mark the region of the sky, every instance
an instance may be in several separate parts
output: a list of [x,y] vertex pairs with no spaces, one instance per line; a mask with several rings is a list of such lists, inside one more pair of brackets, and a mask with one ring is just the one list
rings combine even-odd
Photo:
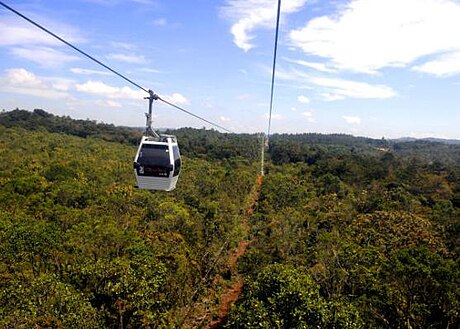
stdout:
[[[460,139],[460,4],[457,0],[282,0],[271,133],[342,133],[375,138],[428,137]],[[152,90],[164,99],[237,133],[267,132],[277,4],[274,0],[1,0],[145,88]],[[4,8],[0,6],[0,109],[9,110],[17,108],[29,110],[40,108],[54,114],[124,126],[144,126],[148,103],[145,92],[96,64]],[[199,128],[212,126],[160,102],[154,102],[154,126],[160,128],[194,127]]]

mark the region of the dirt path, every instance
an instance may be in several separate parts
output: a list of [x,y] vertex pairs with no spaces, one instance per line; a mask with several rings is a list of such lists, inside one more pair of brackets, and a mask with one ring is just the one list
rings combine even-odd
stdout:
[[[240,275],[238,273],[237,265],[238,259],[244,255],[251,241],[247,240],[242,240],[238,246],[230,255],[228,261],[228,266],[234,278],[232,283],[221,296],[218,311],[218,316],[211,321],[206,327],[208,329],[214,329],[221,328],[226,323],[230,308],[238,299],[242,291],[244,284],[244,278]],[[257,176],[256,187],[252,194],[245,212],[245,225],[249,228],[248,217],[253,214],[255,206],[258,200],[260,192],[260,188],[262,183],[262,176]]]
[[[234,280],[229,288],[221,295],[220,302],[218,310],[218,317],[214,319],[208,324],[207,328],[214,329],[221,328],[226,321],[230,310],[231,305],[237,301],[242,291],[244,283],[244,279],[239,275],[237,275],[235,280]],[[237,271],[236,265],[239,257],[243,256],[250,242],[246,240],[245,241],[241,241],[237,249],[234,250],[230,256],[228,264],[230,269],[232,273],[236,273]]]
[[[238,273],[237,265],[239,258],[243,256],[252,240],[246,239],[242,240],[236,248],[232,250],[228,256],[227,265],[231,280],[226,289],[218,296],[219,304],[210,307],[209,301],[212,300],[207,296],[207,301],[195,303],[191,308],[187,307],[186,314],[180,328],[199,328],[214,329],[221,328],[226,323],[231,306],[237,301],[243,289],[244,283],[244,277]],[[247,201],[247,206],[242,216],[244,230],[249,236],[250,230],[249,218],[253,213],[259,197],[260,189],[262,182],[262,177],[258,176],[253,190]]]

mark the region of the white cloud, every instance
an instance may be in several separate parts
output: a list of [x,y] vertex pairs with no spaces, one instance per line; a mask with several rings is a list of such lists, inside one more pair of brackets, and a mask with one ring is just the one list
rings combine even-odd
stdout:
[[77,84],[75,87],[77,91],[95,95],[101,95],[105,96],[109,98],[118,99],[135,99],[142,100],[147,94],[143,91],[139,90],[135,90],[129,87],[124,87],[120,88],[111,86],[99,81],[91,81],[91,80],[83,84]]
[[0,35],[0,46],[30,45],[35,45],[39,44],[44,45],[54,45],[58,44],[58,41],[50,36],[39,30],[30,26],[23,24],[13,24],[10,22],[6,22],[2,16],[0,23],[0,29],[2,32]]
[[337,71],[336,70],[327,66],[327,64],[315,62],[310,62],[302,60],[296,60],[285,58],[284,59],[285,61],[306,67],[314,69],[318,71],[329,73],[333,73]]
[[50,82],[53,89],[60,91],[65,91],[65,92],[69,91],[74,87],[75,83],[73,80],[66,79],[62,78],[49,78]]
[[172,95],[160,96],[167,101],[176,105],[186,105],[190,104],[190,102],[186,97],[179,93],[173,93]]
[[[33,45],[52,46],[64,46],[61,42],[30,24],[16,17],[0,15],[0,36],[0,46],[21,46],[21,47]],[[59,23],[41,18],[39,18],[40,23],[47,27],[61,37],[72,43],[81,42],[85,42],[79,31],[72,27],[65,24]]]
[[158,18],[153,21],[153,25],[158,26],[166,26],[167,24],[167,20],[164,18]]
[[390,87],[383,85],[373,85],[363,82],[331,78],[316,77],[309,79],[312,83],[326,88],[329,91],[325,95],[329,96],[329,100],[336,99],[342,99],[346,97],[350,98],[367,99],[381,99],[390,98],[396,96],[395,91]]
[[121,103],[111,100],[107,100],[106,103],[109,107],[112,107],[117,108],[122,106]]
[[221,116],[219,117],[220,121],[225,122],[231,121],[231,119],[227,117]]
[[308,122],[313,123],[317,121],[313,118],[313,114],[311,112],[307,111],[305,112],[302,113],[302,114],[306,119]]
[[142,64],[146,62],[145,57],[142,55],[128,54],[110,54],[106,56],[106,58],[114,60],[124,62],[132,64]]
[[79,68],[70,68],[70,70],[72,73],[84,75],[101,75],[105,76],[113,74],[107,71],[94,70]]
[[13,55],[33,62],[43,67],[57,67],[61,66],[66,63],[76,61],[80,59],[79,57],[67,54],[61,51],[52,48],[46,47],[32,47],[28,48],[24,47],[13,47],[10,51]]
[[346,98],[346,97],[342,95],[325,92],[326,93],[321,93],[320,95],[323,100],[328,102],[333,101],[342,100]]
[[349,124],[354,124],[359,125],[361,122],[361,118],[357,116],[343,116],[343,119]]
[[310,103],[310,99],[307,97],[303,95],[299,95],[297,98],[298,102],[303,103],[301,104],[306,104]]
[[240,94],[242,95],[238,95],[237,98],[237,99],[242,101],[251,99],[255,96],[251,94]]
[[[339,100],[347,98],[368,99],[382,99],[396,97],[396,93],[391,87],[379,84],[370,84],[365,82],[333,78],[329,78],[310,75],[296,69],[285,70],[280,67],[277,73],[278,80],[294,81],[297,87],[315,90],[323,100],[328,101]],[[311,88],[312,84],[317,87]]]
[[156,74],[163,73],[159,70],[150,68],[142,68],[140,69],[139,70],[139,71],[148,73],[152,73]]
[[460,30],[460,4],[452,0],[355,0],[341,7],[340,11],[328,16],[323,16],[312,19],[302,28],[291,31],[290,36],[293,45],[301,49],[309,55],[315,55],[326,59],[336,68],[368,73],[375,73],[380,69],[387,67],[404,67],[423,56],[434,55],[447,51],[460,50],[460,34],[454,32]]
[[460,73],[460,51],[455,52],[442,55],[433,60],[431,60],[421,65],[415,66],[414,65],[413,70],[434,75],[441,77],[452,76]]
[[[278,114],[272,113],[272,120],[279,120],[283,118],[284,117],[280,114]],[[269,119],[270,115],[269,117],[269,113],[265,113],[263,116],[264,119]]]
[[63,80],[55,80],[53,84],[53,79],[48,79],[36,76],[35,74],[22,68],[17,68],[15,69],[11,69],[5,70],[6,74],[0,78],[0,91],[8,93],[12,93],[35,96],[38,97],[52,99],[61,99],[70,97],[68,93],[64,92],[69,89],[63,85]]
[[101,99],[92,102],[90,103],[100,108],[111,108],[113,109],[122,107],[123,105],[119,102],[109,99]]
[[[258,28],[274,28],[277,11],[277,2],[272,0],[227,0],[227,4],[222,9],[222,15],[232,22],[231,32],[234,38],[234,43],[240,48],[247,52],[255,46],[251,42],[254,38],[253,31]],[[281,7],[281,11],[284,15],[300,10],[307,0],[283,0]]]
[[77,84],[76,86],[76,90],[82,92],[93,94],[113,95],[117,93],[120,89],[119,88],[110,86],[102,82],[98,81],[89,81],[83,84]]
[[348,98],[365,99],[383,99],[395,97],[397,94],[391,87],[380,84],[371,84],[366,82],[334,78],[329,78],[322,76],[315,76],[293,68],[287,69],[280,67],[277,72],[277,79],[287,81],[291,81],[295,83],[294,88],[312,90],[318,94],[323,101],[331,101],[340,100]]
[[114,41],[110,42],[110,45],[115,48],[119,49],[128,50],[132,50],[136,48],[135,45],[131,44],[132,43],[120,42],[119,42]]

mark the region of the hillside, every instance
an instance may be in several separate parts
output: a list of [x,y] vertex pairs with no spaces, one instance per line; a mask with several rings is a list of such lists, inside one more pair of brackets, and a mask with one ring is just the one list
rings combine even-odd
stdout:
[[[136,151],[134,140],[136,130],[53,116],[45,112],[29,113],[14,111],[0,114],[0,327],[109,328],[135,328],[210,327],[215,323],[232,328],[456,328],[460,323],[460,166],[458,146],[425,141],[405,142],[366,139],[343,135],[274,135],[270,143],[267,173],[261,185],[257,185],[259,138],[255,135],[221,134],[215,131],[186,128],[175,131],[181,145],[184,163],[177,189],[170,193],[141,191],[133,188],[132,160]],[[241,285],[229,314],[219,315],[222,302],[236,283]]]
[[[111,124],[99,123],[89,120],[75,120],[65,116],[57,116],[40,109],[36,109],[32,112],[24,110],[17,109],[12,111],[6,111],[0,112],[0,125],[7,127],[20,127],[29,130],[35,131],[37,130],[63,134],[85,138],[91,137],[101,139],[105,141],[134,145],[138,145],[143,130],[139,128],[119,127]],[[183,128],[174,130],[166,130],[165,134],[175,134],[180,141],[181,145],[181,154],[193,157],[204,157],[221,160],[238,157],[242,157],[250,160],[254,160],[259,158],[260,141],[258,135],[240,134],[221,134],[214,130],[197,129],[189,128]]]
[[184,166],[179,189],[171,193],[141,191],[133,188],[132,159],[136,150],[133,146],[107,142],[93,138],[82,138],[53,133],[0,126],[0,150],[2,158],[0,171],[0,327],[31,327],[88,328],[117,327],[122,321],[128,327],[140,327],[143,322],[154,326],[165,326],[181,321],[183,307],[189,304],[194,291],[199,287],[201,292],[218,288],[209,286],[211,277],[225,270],[225,252],[212,269],[210,265],[227,238],[229,248],[238,243],[242,231],[239,215],[255,179],[254,166],[239,162],[221,164],[198,159],[184,158]]

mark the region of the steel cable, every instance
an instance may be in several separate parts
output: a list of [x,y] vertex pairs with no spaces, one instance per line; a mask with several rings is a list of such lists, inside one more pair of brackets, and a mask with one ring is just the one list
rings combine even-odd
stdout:
[[[0,1],[0,5],[7,9],[43,31],[55,38],[96,63],[133,85],[149,94],[149,90],[143,87],[120,73],[95,58],[72,44],[31,19],[11,7]],[[181,111],[227,132],[232,133],[232,131],[221,126],[213,122],[195,114],[185,109],[163,99],[158,96],[158,99],[167,104]]]

